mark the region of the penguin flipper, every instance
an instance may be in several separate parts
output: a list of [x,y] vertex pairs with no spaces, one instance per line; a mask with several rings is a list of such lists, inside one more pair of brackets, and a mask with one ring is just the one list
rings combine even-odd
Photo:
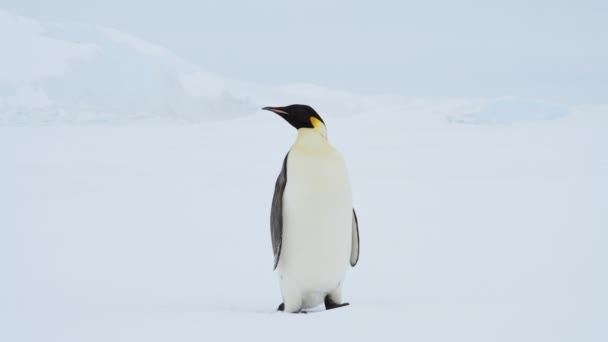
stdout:
[[275,186],[271,209],[271,237],[274,256],[274,266],[273,271],[277,266],[280,258],[282,243],[283,221],[283,196],[287,180],[287,163],[288,153],[284,159],[281,171],[276,181]]
[[352,228],[352,242],[351,249],[350,264],[353,268],[357,263],[359,258],[360,243],[359,238],[359,233],[357,216],[355,211],[353,207]]

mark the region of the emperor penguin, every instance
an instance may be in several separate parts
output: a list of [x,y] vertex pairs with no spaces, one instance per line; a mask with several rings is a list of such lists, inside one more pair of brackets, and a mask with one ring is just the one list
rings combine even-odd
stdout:
[[313,108],[307,105],[295,104],[283,107],[265,107],[261,109],[276,113],[297,129],[297,138],[284,158],[281,170],[276,181],[271,208],[271,237],[274,256],[274,270],[278,275],[283,302],[279,306],[277,310],[295,313],[324,304],[327,310],[345,306],[350,304],[342,301],[342,291],[344,279],[349,266],[354,267],[359,260],[359,233],[357,217],[352,204],[352,192],[346,165],[342,156],[328,141],[327,129],[323,120]]

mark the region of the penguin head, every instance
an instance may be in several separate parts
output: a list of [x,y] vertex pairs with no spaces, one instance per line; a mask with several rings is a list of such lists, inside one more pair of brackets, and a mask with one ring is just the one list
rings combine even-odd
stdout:
[[271,111],[277,114],[298,130],[305,128],[325,131],[325,124],[323,120],[313,108],[307,105],[294,104],[283,107],[264,107],[263,110]]

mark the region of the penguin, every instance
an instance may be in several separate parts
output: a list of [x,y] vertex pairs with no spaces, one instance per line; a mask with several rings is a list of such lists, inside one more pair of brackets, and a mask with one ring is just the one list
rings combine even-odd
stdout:
[[359,232],[357,216],[352,204],[352,191],[345,161],[340,153],[329,143],[325,122],[313,108],[307,105],[295,104],[282,107],[267,107],[261,108],[275,113],[297,129],[297,138],[283,159],[282,167],[276,181],[271,207],[270,229],[274,258],[274,269],[278,277],[283,301],[276,310],[292,313],[305,313],[307,309],[313,308],[324,304],[326,310],[336,309],[350,304],[342,301],[342,289],[345,276],[350,266],[354,268],[359,258]]

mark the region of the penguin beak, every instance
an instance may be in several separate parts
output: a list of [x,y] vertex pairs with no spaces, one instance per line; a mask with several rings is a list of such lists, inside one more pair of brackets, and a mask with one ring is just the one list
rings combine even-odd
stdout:
[[261,109],[271,111],[277,114],[285,115],[289,115],[290,114],[281,108],[279,107],[265,107]]

